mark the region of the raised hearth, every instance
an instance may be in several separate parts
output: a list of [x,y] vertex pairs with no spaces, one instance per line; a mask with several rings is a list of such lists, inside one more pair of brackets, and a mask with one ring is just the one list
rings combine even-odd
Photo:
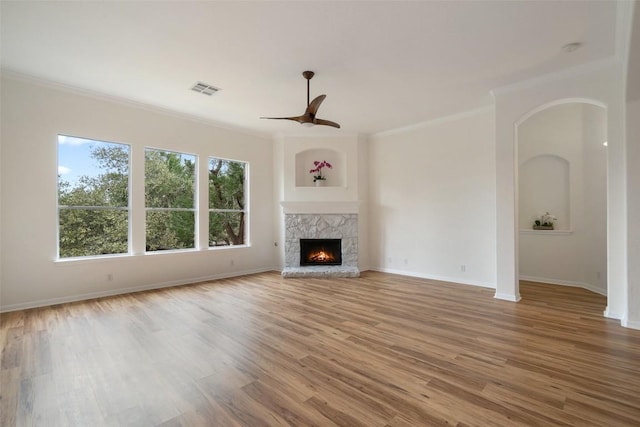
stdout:
[[282,273],[283,277],[299,278],[302,277],[325,278],[352,278],[361,276],[358,267],[332,266],[306,266],[304,267],[293,267],[285,268]]

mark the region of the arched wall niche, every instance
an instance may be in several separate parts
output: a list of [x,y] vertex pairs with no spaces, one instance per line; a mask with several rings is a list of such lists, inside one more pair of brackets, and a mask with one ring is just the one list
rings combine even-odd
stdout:
[[548,212],[558,219],[553,223],[556,230],[571,230],[570,199],[570,164],[568,160],[560,156],[552,154],[539,154],[524,160],[519,166],[519,229],[531,229],[535,219]]
[[313,179],[313,174],[309,171],[315,168],[314,161],[325,161],[331,164],[333,168],[323,168],[322,173],[327,178],[324,186],[331,187],[346,187],[346,176],[347,164],[345,154],[336,150],[328,148],[315,148],[300,151],[295,154],[295,187],[308,187],[315,186]]

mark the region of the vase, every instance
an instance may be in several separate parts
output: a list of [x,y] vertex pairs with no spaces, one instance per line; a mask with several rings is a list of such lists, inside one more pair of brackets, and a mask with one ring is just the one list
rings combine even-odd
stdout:
[[321,180],[319,179],[315,181],[315,186],[318,187],[324,187],[325,185],[325,180]]
[[553,230],[554,228],[554,226],[553,225],[549,226],[539,225],[534,225],[533,228],[535,230]]

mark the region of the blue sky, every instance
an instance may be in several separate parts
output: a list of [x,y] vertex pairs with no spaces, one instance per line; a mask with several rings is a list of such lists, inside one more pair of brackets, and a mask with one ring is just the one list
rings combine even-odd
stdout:
[[82,175],[92,176],[96,176],[101,172],[98,168],[98,164],[90,155],[91,150],[97,146],[113,144],[104,142],[63,135],[58,135],[58,173],[62,180],[70,182],[73,186]]

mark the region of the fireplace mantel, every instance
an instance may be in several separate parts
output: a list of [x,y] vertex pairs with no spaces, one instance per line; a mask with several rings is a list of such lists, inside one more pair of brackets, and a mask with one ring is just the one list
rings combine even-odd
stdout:
[[359,201],[326,201],[318,202],[282,201],[280,203],[285,214],[359,214],[361,202]]

